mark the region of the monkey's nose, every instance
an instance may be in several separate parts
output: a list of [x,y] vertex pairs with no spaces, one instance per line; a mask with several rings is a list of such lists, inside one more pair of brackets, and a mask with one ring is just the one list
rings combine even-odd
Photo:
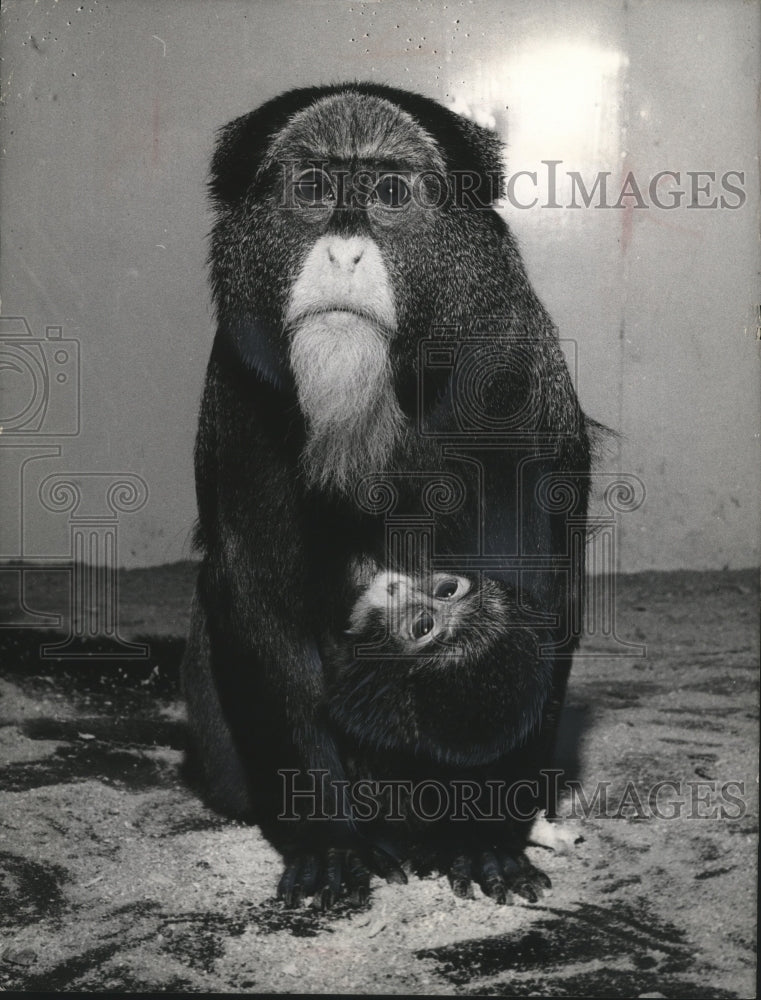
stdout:
[[349,273],[353,272],[363,255],[365,247],[362,240],[354,238],[350,239],[336,237],[327,244],[328,257],[332,264],[340,270]]

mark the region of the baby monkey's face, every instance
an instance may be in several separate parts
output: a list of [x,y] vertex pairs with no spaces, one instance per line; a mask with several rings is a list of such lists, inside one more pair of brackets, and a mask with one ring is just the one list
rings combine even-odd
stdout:
[[378,572],[363,589],[351,612],[348,634],[361,635],[382,630],[399,644],[402,652],[412,654],[435,642],[448,644],[466,624],[473,605],[473,584],[468,578],[454,574],[437,572],[414,577],[396,572],[384,570]]

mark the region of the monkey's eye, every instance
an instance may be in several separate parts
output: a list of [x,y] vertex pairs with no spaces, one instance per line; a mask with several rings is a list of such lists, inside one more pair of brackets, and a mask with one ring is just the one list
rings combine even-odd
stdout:
[[420,640],[430,633],[435,628],[435,619],[428,612],[424,612],[412,623],[411,630],[412,637],[416,640]]
[[435,586],[433,592],[433,597],[440,600],[447,600],[452,598],[458,591],[458,581],[452,578],[448,578],[438,582]]
[[453,601],[458,600],[466,595],[471,589],[471,583],[467,578],[459,576],[449,576],[442,574],[437,574],[434,580],[432,590],[432,596],[435,600],[448,601]]
[[302,173],[296,180],[294,184],[294,193],[298,202],[307,207],[320,207],[330,204],[335,201],[335,195],[330,178],[324,171],[316,168],[310,168]]
[[411,196],[410,188],[406,180],[398,174],[387,174],[382,177],[374,189],[377,200],[385,207],[390,208],[401,208],[408,202]]

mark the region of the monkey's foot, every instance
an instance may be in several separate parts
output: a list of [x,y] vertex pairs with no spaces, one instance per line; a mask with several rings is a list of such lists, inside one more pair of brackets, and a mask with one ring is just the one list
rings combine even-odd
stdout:
[[477,853],[464,853],[457,856],[449,867],[448,876],[455,895],[464,898],[474,898],[473,881],[477,882],[484,893],[499,904],[511,904],[513,893],[532,903],[537,902],[552,885],[549,877],[532,865],[522,853],[512,853],[502,850],[484,850]]
[[283,900],[287,908],[299,907],[306,897],[313,897],[313,906],[322,910],[328,909],[340,898],[346,898],[351,905],[360,906],[365,904],[369,898],[371,874],[375,873],[385,878],[388,883],[405,884],[408,878],[395,859],[380,849],[372,848],[361,855],[356,851],[330,848],[319,853],[300,853],[287,857],[284,870],[278,885],[278,898]]

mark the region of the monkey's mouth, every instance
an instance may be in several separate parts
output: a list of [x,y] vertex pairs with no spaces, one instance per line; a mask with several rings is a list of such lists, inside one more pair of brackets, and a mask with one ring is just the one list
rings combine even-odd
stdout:
[[287,326],[290,331],[313,318],[328,317],[343,317],[352,318],[363,323],[368,323],[387,333],[393,332],[387,321],[374,311],[347,304],[337,303],[328,303],[318,306],[312,306],[293,312],[287,316]]

